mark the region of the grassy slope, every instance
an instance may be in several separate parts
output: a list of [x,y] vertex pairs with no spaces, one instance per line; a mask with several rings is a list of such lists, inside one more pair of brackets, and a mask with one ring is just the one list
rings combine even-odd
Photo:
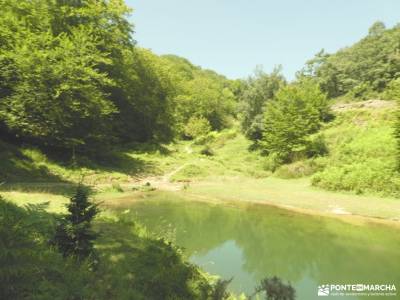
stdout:
[[[274,174],[266,170],[267,161],[256,152],[248,151],[250,144],[244,137],[232,130],[213,135],[205,140],[194,142],[186,141],[160,147],[149,146],[118,152],[111,156],[98,160],[96,164],[86,160],[85,167],[79,170],[75,170],[56,163],[48,159],[38,150],[23,148],[15,148],[6,144],[2,144],[6,151],[0,152],[1,157],[8,157],[13,163],[0,160],[3,168],[0,174],[16,174],[11,183],[2,187],[3,195],[21,204],[27,202],[41,202],[43,198],[51,200],[50,207],[52,211],[60,211],[70,190],[70,182],[76,182],[85,173],[85,183],[94,184],[101,193],[98,198],[110,200],[123,196],[129,198],[141,197],[142,191],[131,192],[132,187],[147,181],[162,189],[171,185],[195,200],[234,200],[264,202],[304,209],[309,209],[324,213],[349,213],[383,218],[400,219],[400,201],[382,196],[398,196],[397,176],[393,170],[395,163],[395,143],[392,133],[394,106],[355,107],[351,105],[337,111],[337,118],[323,129],[329,150],[328,156],[312,160],[300,161],[288,166],[284,166]],[[322,187],[326,189],[349,191],[345,193],[336,193],[323,190],[316,187]],[[298,177],[306,174],[304,178],[287,180],[276,177]],[[44,183],[31,183],[33,177]],[[124,194],[119,193],[120,186],[125,190]],[[23,177],[17,174],[23,170]],[[143,176],[143,182],[136,181]],[[17,179],[22,179],[19,183],[13,182]],[[200,154],[204,152],[211,153],[212,155]],[[41,169],[42,175],[36,173]]]
[[374,194],[399,197],[400,187],[400,178],[395,169],[396,165],[396,143],[393,133],[393,124],[395,120],[395,108],[383,105],[382,107],[369,107],[359,108],[350,106],[344,110],[337,112],[337,117],[335,121],[327,125],[323,132],[327,141],[330,152],[328,156],[318,160],[317,164],[323,167],[323,171],[316,174],[313,178],[314,185],[327,189],[353,191],[359,194]]

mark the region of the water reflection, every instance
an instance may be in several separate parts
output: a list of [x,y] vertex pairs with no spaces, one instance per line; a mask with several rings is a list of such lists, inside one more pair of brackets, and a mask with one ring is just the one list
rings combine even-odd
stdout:
[[276,275],[292,282],[296,289],[300,299],[317,299],[316,293],[318,284],[338,284],[363,283],[368,284],[387,283],[396,284],[400,291],[400,236],[398,230],[378,225],[361,226],[344,223],[340,221],[327,218],[306,216],[270,207],[257,205],[242,207],[231,207],[184,201],[163,201],[151,200],[135,203],[131,208],[131,216],[145,225],[152,231],[165,234],[172,230],[177,244],[185,248],[185,252],[189,258],[209,272],[227,278],[234,277],[231,287],[233,291],[250,293],[257,282],[267,275]]

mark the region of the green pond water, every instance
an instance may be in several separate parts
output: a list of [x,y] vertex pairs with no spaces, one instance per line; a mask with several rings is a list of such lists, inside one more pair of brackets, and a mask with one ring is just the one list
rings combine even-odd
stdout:
[[189,201],[169,201],[167,196],[162,199],[148,200],[137,202],[123,209],[129,208],[129,216],[140,222],[153,232],[171,239],[179,246],[184,247],[184,252],[190,261],[200,266],[209,273],[218,275],[226,279],[234,277],[229,289],[234,292],[250,294],[262,278],[275,275],[290,281],[296,290],[297,299],[321,299],[317,294],[318,285],[327,284],[396,284],[397,296],[363,297],[365,296],[329,297],[339,299],[400,299],[400,231],[394,228],[375,224],[363,225],[356,225],[330,218],[308,216],[267,206],[257,205],[219,205]]

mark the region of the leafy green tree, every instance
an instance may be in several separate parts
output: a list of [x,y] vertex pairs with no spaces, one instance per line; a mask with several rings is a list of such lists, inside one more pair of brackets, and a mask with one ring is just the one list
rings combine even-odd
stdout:
[[182,104],[178,112],[185,121],[195,115],[202,116],[208,120],[213,130],[218,130],[224,128],[227,122],[226,118],[228,115],[233,113],[234,104],[233,103],[233,94],[227,89],[223,88],[218,82],[214,82],[212,78],[202,77],[197,77],[185,85],[185,91],[183,95],[179,95],[176,100],[178,103]]
[[233,92],[234,86],[233,82],[214,72],[209,70],[204,70],[193,65],[185,59],[175,56],[168,55],[163,57],[168,66],[168,73],[175,87],[173,101],[175,107],[174,112],[176,128],[177,132],[182,134],[185,130],[185,126],[192,117],[200,118],[201,117],[207,119],[211,126],[212,130],[219,130],[229,126],[231,118],[234,116],[236,104],[236,98]]
[[88,191],[85,187],[79,185],[74,196],[70,198],[70,202],[67,206],[69,214],[64,217],[58,226],[54,238],[54,242],[62,254],[66,257],[71,256],[76,258],[81,261],[89,257],[94,255],[93,243],[96,238],[96,234],[91,230],[91,223],[99,211],[98,206],[90,201]]
[[317,80],[322,90],[326,92],[329,97],[336,97],[341,93],[340,89],[339,76],[339,71],[335,64],[331,63],[329,59],[331,55],[327,53],[323,49],[317,53],[313,59],[307,61],[306,65],[297,75],[298,78],[302,78],[304,77],[309,78],[313,78]]
[[328,103],[326,95],[320,91],[319,86],[310,80],[306,80],[298,83],[286,86],[279,90],[273,101],[269,101],[266,105],[264,116],[264,128],[261,143],[262,148],[266,153],[274,155],[282,162],[288,162],[293,160],[298,153],[304,153],[308,142],[307,138],[311,134],[317,132],[325,116],[328,112]]
[[211,128],[209,121],[206,118],[202,117],[191,117],[188,122],[188,123],[185,127],[185,135],[190,138],[195,138],[207,135],[210,132]]
[[[107,121],[115,109],[114,105],[108,100],[102,88],[113,83],[105,74],[98,71],[95,66],[101,63],[109,63],[108,59],[96,49],[96,43],[90,36],[90,31],[86,32],[84,28],[73,30],[70,36],[61,35],[56,38],[47,33],[35,35],[29,35],[22,41],[18,41],[13,50],[6,53],[11,62],[6,70],[13,75],[15,80],[11,94],[2,100],[0,110],[0,116],[11,131],[20,136],[31,139],[38,140],[44,144],[68,147],[72,143],[83,144],[105,139]],[[34,48],[33,52],[30,47]]]
[[239,97],[239,104],[238,108],[242,129],[246,136],[251,140],[256,141],[261,139],[263,127],[262,117],[266,103],[272,100],[279,88],[285,85],[285,80],[281,73],[281,67],[275,69],[271,74],[266,74],[259,68],[257,68],[253,77],[251,77],[245,82]]
[[173,138],[175,121],[174,116],[174,104],[173,100],[175,93],[175,87],[168,73],[168,67],[163,60],[145,49],[136,48],[128,52],[124,58],[124,62],[121,66],[120,73],[117,78],[117,88],[111,90],[113,101],[118,110],[113,122],[113,128],[120,141],[125,142],[134,141],[139,142],[143,142],[151,140],[164,141]]
[[103,145],[116,139],[133,140],[146,140],[162,134],[172,126],[168,110],[166,106],[168,90],[166,81],[157,67],[153,67],[146,55],[139,53],[131,36],[134,27],[126,19],[130,11],[122,0],[104,1],[11,1],[2,1],[2,18],[0,22],[0,77],[0,122],[13,134],[25,140],[61,148],[98,148],[99,142]]
[[183,135],[185,126],[192,117],[206,118],[213,130],[219,130],[229,125],[235,110],[236,100],[233,91],[239,88],[233,82],[211,71],[196,67],[186,60],[175,56],[158,56],[145,49],[138,48],[132,37],[134,28],[127,18],[131,11],[122,0],[79,1],[71,0],[56,1],[40,0],[31,1],[25,0],[0,0],[2,15],[0,22],[0,130],[9,136],[52,149],[79,151],[94,152],[116,143],[156,141],[168,141],[178,135]]
[[381,36],[385,31],[386,27],[384,23],[380,21],[376,21],[369,29],[369,36]]

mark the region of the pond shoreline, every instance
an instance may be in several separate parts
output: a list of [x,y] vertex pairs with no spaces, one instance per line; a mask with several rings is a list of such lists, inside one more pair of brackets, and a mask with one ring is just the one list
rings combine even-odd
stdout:
[[115,208],[115,214],[124,214],[124,219],[136,221],[155,235],[171,241],[180,247],[190,262],[194,263],[210,274],[217,275],[224,279],[234,278],[229,289],[237,295],[241,293],[250,294],[265,274],[272,274],[290,281],[295,289],[299,299],[316,299],[318,286],[323,282],[337,282],[339,279],[349,283],[364,282],[398,282],[400,236],[397,228],[371,223],[358,224],[353,217],[349,218],[351,223],[328,217],[307,215],[276,207],[263,203],[255,204],[250,202],[206,201],[200,197],[194,198],[192,193],[176,193],[155,191],[133,197],[133,202],[123,198],[120,206]]
[[146,192],[126,192],[118,194],[99,194],[96,198],[102,200],[104,206],[109,208],[128,205],[133,202],[144,201],[154,193],[166,193],[172,196],[175,195],[179,197],[190,198],[188,201],[201,202],[222,205],[226,205],[238,207],[245,207],[257,205],[268,206],[277,208],[300,214],[308,215],[312,216],[337,219],[347,223],[358,225],[369,224],[378,224],[392,227],[400,229],[400,220],[393,219],[376,216],[369,216],[351,213],[343,213],[332,211],[321,211],[317,209],[312,209],[293,206],[271,201],[241,200],[231,200],[223,199],[206,195],[202,195],[195,193],[180,191],[156,190],[158,191]]
[[[103,207],[115,207],[136,201],[144,200],[155,193],[167,193],[173,197],[183,197],[189,201],[195,201],[237,206],[260,205],[266,205],[302,214],[340,219],[345,222],[358,224],[373,223],[386,225],[400,229],[400,200],[370,196],[361,196],[347,193],[333,192],[318,189],[311,186],[307,178],[286,180],[274,178],[261,179],[249,178],[217,177],[188,183],[172,182],[162,177],[152,177],[150,181],[146,178],[139,181],[120,184],[121,191],[113,190],[110,184],[101,184],[92,186],[95,192],[93,196],[96,200],[101,201]],[[31,183],[13,185],[1,192],[6,198],[20,205],[50,201],[52,211],[59,212],[64,210],[64,205],[68,200],[68,191],[54,192],[55,187],[60,188],[60,184],[44,183],[39,184]],[[141,190],[140,186],[148,188],[143,182],[151,182],[150,190]],[[69,190],[75,184],[62,184],[63,189]],[[379,206],[379,210],[374,209]]]

